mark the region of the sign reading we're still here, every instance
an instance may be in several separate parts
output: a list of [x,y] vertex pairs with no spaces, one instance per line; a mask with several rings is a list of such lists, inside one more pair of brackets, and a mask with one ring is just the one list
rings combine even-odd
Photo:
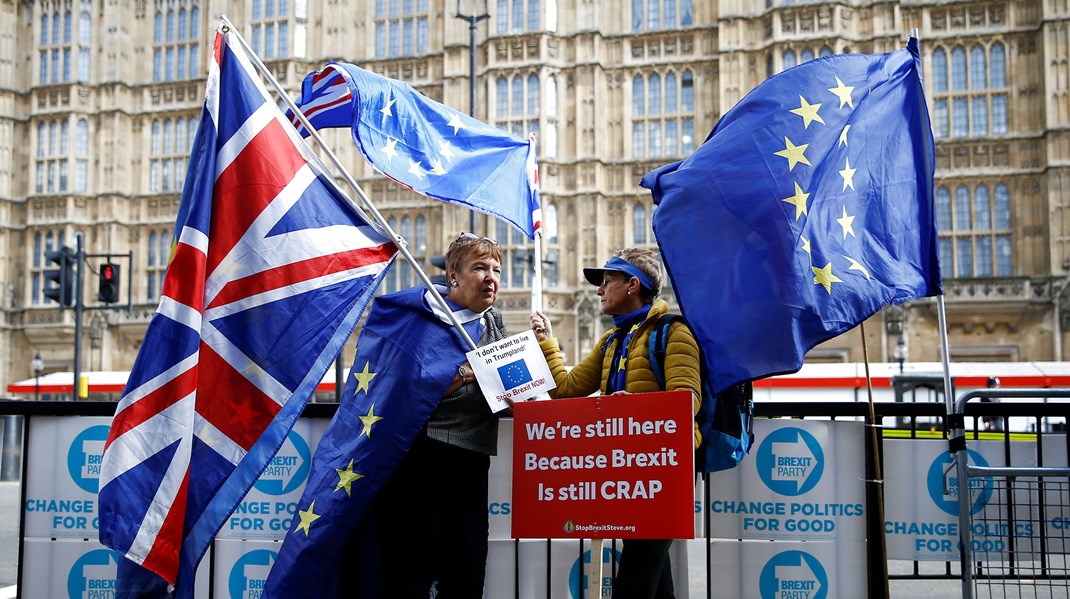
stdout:
[[630,394],[533,402],[514,405],[513,454],[512,533],[514,538],[692,538],[694,533],[694,471],[692,398],[688,391]]

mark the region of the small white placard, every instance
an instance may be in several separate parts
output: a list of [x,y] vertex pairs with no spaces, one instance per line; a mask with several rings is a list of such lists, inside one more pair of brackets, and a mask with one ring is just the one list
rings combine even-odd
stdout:
[[509,407],[511,402],[524,401],[545,394],[556,386],[540,347],[532,332],[528,330],[489,345],[480,347],[466,354],[481,389],[492,411],[496,413]]

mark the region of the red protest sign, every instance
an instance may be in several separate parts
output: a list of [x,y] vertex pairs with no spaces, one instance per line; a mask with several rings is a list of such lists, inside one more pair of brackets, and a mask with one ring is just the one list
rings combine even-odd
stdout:
[[683,391],[642,394],[630,394],[519,403],[514,406],[512,516],[512,536],[518,538],[694,538],[694,465],[691,393]]

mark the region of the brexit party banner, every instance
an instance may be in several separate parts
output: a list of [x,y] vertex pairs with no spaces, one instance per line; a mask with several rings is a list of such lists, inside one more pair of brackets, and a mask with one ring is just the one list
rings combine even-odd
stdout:
[[[961,492],[969,493],[971,545],[974,559],[981,561],[1006,559],[1011,551],[1020,558],[1033,555],[1066,553],[1070,548],[1066,541],[1070,522],[1057,506],[1065,505],[1065,499],[1053,495],[1052,484],[1044,488],[1045,497],[1040,496],[1042,487],[1035,478],[1018,478],[1008,494],[1007,481],[1004,477],[977,477],[964,484],[960,479],[946,440],[885,440],[885,531],[890,559],[947,561],[959,559],[960,518],[959,499]],[[1043,440],[1043,454],[1038,462],[1038,444],[1032,440],[1012,440],[1008,448],[1003,440],[969,440],[966,452],[968,464],[980,467],[1067,467],[1066,438],[1061,435],[1046,435]]]
[[527,330],[492,344],[480,347],[466,354],[481,389],[494,413],[500,412],[514,403],[544,396],[556,385],[539,345],[531,331]]
[[26,538],[98,538],[99,518],[97,497],[103,449],[111,421],[110,417],[41,417],[27,419],[27,469],[25,501],[23,506]]
[[[20,563],[22,585],[19,595],[27,597],[79,597],[89,599],[109,599],[115,597],[118,554],[98,542],[99,514],[97,497],[103,448],[112,419],[108,417],[65,417],[35,416],[27,419],[25,498],[23,505],[25,547]],[[194,597],[209,597],[213,582],[207,572],[214,566],[217,578],[238,569],[245,573],[234,575],[230,580],[215,580],[216,595],[244,599],[257,599],[262,591],[255,574],[266,574],[275,557],[253,551],[273,547],[285,536],[307,480],[311,457],[328,423],[324,418],[302,418],[295,424],[286,441],[217,535],[216,546],[222,550],[209,552],[199,565]],[[230,590],[220,595],[220,588]]]
[[515,538],[694,538],[694,467],[691,393],[684,391],[603,396],[523,403],[514,406],[512,532]]
[[755,443],[749,456],[733,469],[711,474],[706,506],[712,538],[735,539],[820,541],[825,540],[865,540],[864,429],[861,422],[846,422],[760,419],[754,422]]
[[[852,599],[865,596],[867,581],[866,542],[862,540],[843,542],[820,541],[814,542],[783,541],[772,543],[765,541],[712,540],[710,544],[709,557],[713,580],[711,598],[716,599],[737,599],[742,597],[758,599]],[[704,555],[701,541],[689,541],[689,555]]]
[[280,540],[284,538],[298,509],[298,502],[305,487],[311,466],[311,459],[319,440],[325,431],[328,423],[324,418],[310,419],[299,419],[276,454],[270,461],[254,485],[238,505],[217,534],[215,539],[249,539]]
[[[116,577],[119,555],[96,541],[70,538],[54,539],[26,538],[20,559],[23,569],[17,596],[31,598],[112,599],[116,597]],[[209,586],[210,558],[201,561],[193,595],[194,599],[207,599],[211,596]],[[205,557],[212,558],[212,548]],[[217,593],[216,597],[224,596]]]

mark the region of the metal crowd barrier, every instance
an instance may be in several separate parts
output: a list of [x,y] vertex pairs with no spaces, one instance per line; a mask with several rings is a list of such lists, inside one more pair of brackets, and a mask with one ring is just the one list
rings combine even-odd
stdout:
[[[947,581],[949,585],[962,581],[962,596],[1017,597],[1038,596],[1067,597],[1068,576],[1066,554],[1070,549],[1070,483],[1070,468],[979,468],[966,463],[966,438],[1002,439],[1009,465],[1013,438],[1021,436],[1007,430],[1011,419],[1026,420],[1039,446],[1045,438],[1061,437],[1070,452],[1065,423],[1057,435],[1042,435],[1052,420],[1070,417],[1067,403],[1045,403],[1046,398],[1070,399],[1070,389],[998,389],[975,391],[962,396],[956,405],[956,413],[948,417],[944,403],[876,403],[876,421],[895,423],[884,429],[878,452],[883,456],[883,439],[949,439],[961,480],[992,479],[993,493],[988,503],[996,507],[971,517],[969,508],[960,511],[964,551],[958,563],[947,561],[908,562],[908,572],[901,569],[889,573],[881,559],[885,556],[879,543],[867,542],[868,586],[863,596],[883,597],[890,579],[895,597],[895,583],[925,580]],[[581,565],[589,558],[590,545],[582,541],[497,540],[499,551],[493,558],[496,566],[512,570],[512,597],[555,597],[551,583],[553,562],[564,553]],[[754,407],[756,417],[831,420],[865,420],[869,409],[865,402],[761,402]],[[23,417],[27,431],[34,416],[110,416],[114,410],[114,402],[62,402],[0,401],[0,415]],[[1008,550],[980,547],[980,551],[971,548],[970,531],[983,527],[1039,526],[1037,522],[1061,522],[1060,534],[1037,535],[1038,541],[1015,545],[1018,539],[1009,534]],[[717,580],[710,574],[708,557],[706,573],[693,572],[705,593],[691,594],[677,586],[678,597],[716,597]],[[868,538],[878,538],[884,525],[867,497]],[[328,419],[337,407],[331,404],[309,404],[303,416]],[[620,544],[607,542],[603,552],[611,557],[611,566],[603,575],[608,578],[613,574]],[[1005,433],[979,433],[987,419],[999,419]],[[531,587],[521,588],[521,573],[528,579],[543,579],[533,596]],[[1035,400],[968,404],[969,399],[996,398],[1003,400]],[[22,480],[26,482],[24,455],[18,455],[18,464],[6,464],[7,469],[22,467]],[[585,588],[583,568],[575,568],[575,587]],[[710,544],[709,518],[705,518],[706,530],[695,538]],[[988,595],[979,594],[975,584],[987,584]],[[7,426],[9,439],[23,436]],[[709,479],[704,477],[700,482],[709,492]],[[959,499],[969,505],[969,494],[961,494]],[[965,423],[972,419],[974,430],[967,431]]]
[[[971,464],[965,428],[966,406],[972,400],[1018,401],[1053,398],[1070,398],[1070,389],[985,389],[966,393],[956,400],[953,414],[948,417],[950,451],[955,458],[954,465],[958,487],[960,546],[960,565],[963,599],[984,598],[1070,597],[1070,572],[1067,556],[1070,551],[1070,467],[1044,467],[1043,435],[1036,435],[1035,467],[1012,467],[1008,441],[1007,467],[988,467]],[[1009,438],[1006,415],[995,415],[1002,420],[986,421]],[[946,472],[944,480],[950,481],[950,472]],[[974,416],[974,431],[979,428]],[[1070,443],[1065,451],[1070,454]]]

